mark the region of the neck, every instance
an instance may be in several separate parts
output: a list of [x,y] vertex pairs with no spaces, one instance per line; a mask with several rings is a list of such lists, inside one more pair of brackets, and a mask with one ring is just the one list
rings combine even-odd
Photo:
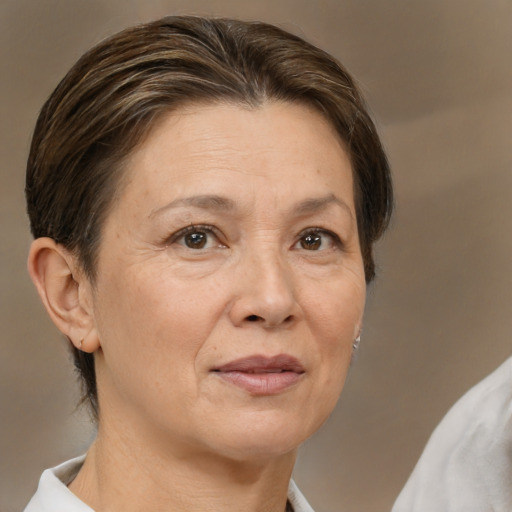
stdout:
[[296,455],[295,451],[272,458],[252,457],[242,460],[224,457],[189,446],[158,446],[152,446],[137,450],[124,434],[112,436],[100,426],[97,439],[89,451],[84,465],[75,479],[69,486],[70,490],[97,512],[117,511],[134,512],[149,510],[187,512],[200,510],[221,512],[252,511],[284,512],[286,508],[287,490]]

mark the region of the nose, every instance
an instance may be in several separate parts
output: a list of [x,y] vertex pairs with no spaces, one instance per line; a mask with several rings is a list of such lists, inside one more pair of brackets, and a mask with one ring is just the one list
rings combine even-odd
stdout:
[[289,326],[297,320],[300,314],[300,309],[296,299],[292,272],[286,265],[282,263],[277,255],[272,256],[266,255],[265,256],[248,258],[246,262],[237,269],[236,278],[238,282],[235,288],[235,297],[230,308],[229,315],[233,324],[238,327],[251,324],[258,324],[265,328],[276,328]]

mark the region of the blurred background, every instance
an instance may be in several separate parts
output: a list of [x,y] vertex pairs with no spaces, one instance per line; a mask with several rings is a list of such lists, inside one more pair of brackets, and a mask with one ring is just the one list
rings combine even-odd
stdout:
[[30,239],[23,198],[24,167],[31,134],[39,108],[68,68],[94,43],[128,25],[176,13],[210,14],[268,21],[303,36],[338,57],[358,79],[370,103],[393,165],[397,210],[390,231],[378,247],[379,276],[370,291],[361,348],[339,404],[326,426],[302,448],[294,478],[317,512],[340,510],[372,512],[389,510],[435,425],[460,395],[512,354],[512,2],[508,0],[271,0],[259,1],[222,0],[1,0],[0,5],[0,131],[0,325],[0,511],[19,512],[35,490],[41,470],[85,451],[94,434],[86,412],[75,409],[79,394],[65,342],[47,318],[24,269]]

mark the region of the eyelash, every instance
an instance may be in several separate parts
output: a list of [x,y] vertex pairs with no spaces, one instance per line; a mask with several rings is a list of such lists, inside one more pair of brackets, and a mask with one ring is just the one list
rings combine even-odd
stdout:
[[[221,237],[218,230],[213,225],[199,224],[194,224],[181,229],[165,239],[164,242],[167,246],[174,244],[188,235],[196,233],[204,233],[208,236],[212,235],[219,241],[219,245],[225,245],[220,241]],[[328,236],[336,248],[343,249],[344,245],[339,236],[335,233],[327,229],[316,227],[312,227],[306,229],[299,233],[297,240],[293,245],[294,248],[306,237],[310,235],[318,235],[322,237]],[[312,252],[319,252],[315,249],[307,249],[303,247],[301,249]],[[201,247],[195,250],[203,249]],[[182,244],[191,249],[192,248]]]

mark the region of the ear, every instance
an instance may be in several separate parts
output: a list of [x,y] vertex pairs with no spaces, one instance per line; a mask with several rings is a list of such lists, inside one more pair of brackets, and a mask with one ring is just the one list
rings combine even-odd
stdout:
[[93,352],[99,348],[100,344],[95,325],[92,304],[92,288],[89,279],[80,271],[75,256],[51,238],[43,237],[34,240],[31,246],[28,259],[28,269],[30,276],[49,315],[61,332],[66,335],[77,349],[88,352]]

